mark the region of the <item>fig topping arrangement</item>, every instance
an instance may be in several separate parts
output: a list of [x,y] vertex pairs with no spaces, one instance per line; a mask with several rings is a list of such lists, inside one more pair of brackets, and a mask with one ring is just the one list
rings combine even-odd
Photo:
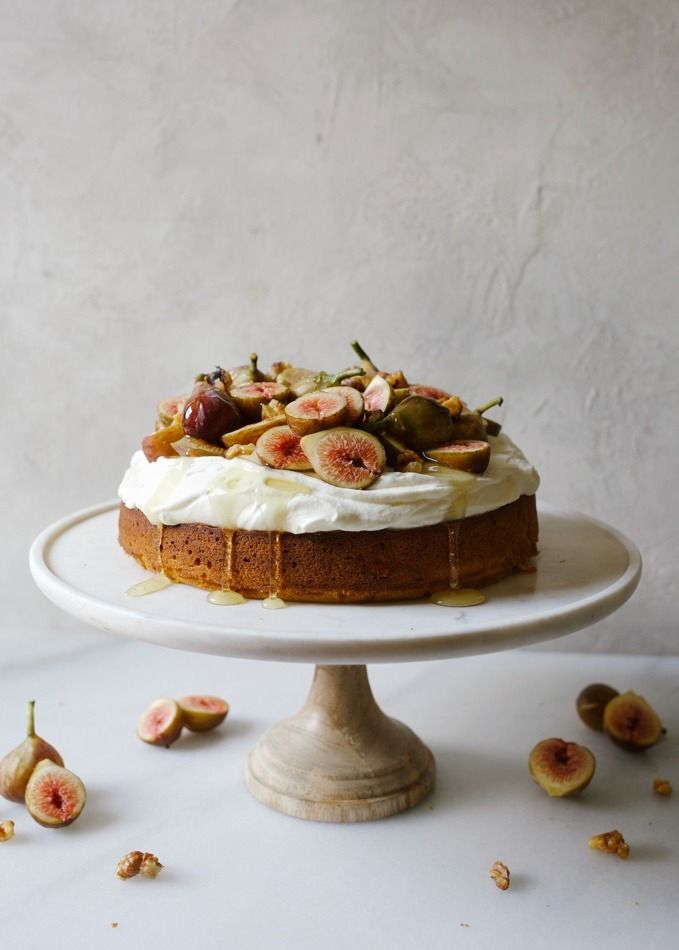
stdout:
[[[252,353],[248,363],[197,375],[192,393],[171,396],[158,403],[156,429],[142,439],[142,451],[151,463],[165,457],[214,455],[228,458],[248,454],[259,463],[272,468],[315,472],[320,478],[337,487],[362,490],[375,482],[388,465],[396,471],[423,472],[428,461],[477,475],[486,471],[492,452],[488,437],[499,434],[501,426],[483,415],[491,407],[502,404],[502,398],[494,399],[471,411],[457,393],[422,383],[410,384],[402,370],[382,372],[357,341],[351,342],[358,364],[334,373],[317,371],[281,361],[274,362],[267,373],[259,369],[257,355]],[[332,437],[310,439],[324,432]]]
[[204,732],[215,728],[224,721],[229,711],[229,704],[224,700],[216,696],[196,694],[184,697],[177,701],[169,698],[157,698],[139,719],[136,730],[139,738],[151,745],[169,747],[178,739],[184,727],[193,732]]

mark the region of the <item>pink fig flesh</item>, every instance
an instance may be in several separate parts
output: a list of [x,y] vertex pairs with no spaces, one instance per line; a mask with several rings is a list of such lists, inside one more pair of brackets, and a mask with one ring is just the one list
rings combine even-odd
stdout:
[[410,384],[410,390],[411,394],[422,395],[440,401],[444,401],[450,398],[451,394],[444,390],[437,387],[419,384]]
[[361,489],[366,488],[376,480],[382,472],[386,464],[386,457],[384,447],[378,439],[363,431],[345,426],[305,436],[301,439],[301,444],[315,471],[323,480],[338,487]]
[[571,795],[583,790],[589,783],[595,771],[595,759],[590,750],[573,742],[567,742],[560,738],[549,738],[536,744],[529,755],[529,770],[534,781],[552,797],[561,797]]
[[365,410],[367,413],[378,412],[387,413],[393,405],[395,400],[393,388],[387,380],[382,376],[374,376],[364,391],[363,397]]
[[207,731],[214,728],[223,722],[229,711],[229,704],[224,700],[218,697],[201,695],[194,695],[181,698],[178,703],[183,715],[184,723],[187,729],[196,732]]
[[350,386],[343,385],[335,387],[329,387],[321,391],[333,394],[338,394],[345,398],[347,403],[347,415],[345,421],[345,425],[352,426],[362,418],[364,410],[364,401],[361,392]]
[[477,440],[456,440],[443,445],[424,450],[424,455],[428,458],[450,468],[475,474],[482,474],[488,466],[491,452],[489,442]]
[[86,793],[84,785],[77,775],[49,760],[45,759],[38,763],[32,773],[26,788],[25,801],[28,811],[37,822],[46,827],[62,827],[71,823],[79,817],[86,802]]
[[183,726],[183,716],[178,704],[173,699],[161,698],[154,701],[140,719],[137,725],[137,734],[142,741],[152,745],[168,747],[178,739]]
[[27,735],[21,744],[7,754],[0,762],[0,794],[9,800],[24,803],[26,787],[30,777],[38,762],[47,759],[63,767],[63,759],[55,748],[35,733],[34,720],[34,701],[30,701],[28,705]]
[[256,442],[256,452],[261,461],[273,468],[280,469],[304,471],[312,468],[311,464],[300,444],[300,437],[293,432],[288,425],[279,425],[263,433]]
[[311,433],[341,425],[347,417],[348,411],[347,399],[341,392],[330,393],[319,391],[302,396],[287,405],[285,411],[287,422],[292,431],[301,436]]

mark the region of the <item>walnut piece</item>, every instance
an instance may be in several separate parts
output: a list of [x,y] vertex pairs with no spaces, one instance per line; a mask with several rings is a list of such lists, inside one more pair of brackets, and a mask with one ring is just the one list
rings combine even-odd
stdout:
[[489,873],[491,878],[493,878],[497,887],[503,890],[508,890],[510,883],[510,872],[508,867],[501,861],[496,861],[491,868]]
[[590,837],[588,844],[590,848],[612,854],[616,854],[622,859],[626,860],[629,856],[630,849],[623,836],[617,829],[612,831]]
[[145,877],[150,878],[155,878],[163,867],[154,854],[146,852],[136,851],[131,851],[122,857],[118,863],[116,870],[116,875],[121,879],[127,879],[140,874]]
[[13,820],[4,820],[0,822],[0,842],[6,841],[12,838],[15,833],[15,826]]
[[669,780],[661,778],[655,778],[653,781],[653,789],[656,794],[663,796],[668,796],[672,794],[672,786]]

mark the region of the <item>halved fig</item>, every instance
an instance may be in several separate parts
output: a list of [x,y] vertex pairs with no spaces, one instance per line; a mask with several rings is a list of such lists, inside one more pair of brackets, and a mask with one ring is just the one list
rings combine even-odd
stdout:
[[347,414],[344,425],[352,426],[362,418],[364,409],[364,400],[362,394],[356,389],[350,386],[341,385],[326,388],[321,392],[333,393],[337,394],[345,398],[347,405]]
[[411,393],[412,394],[425,396],[441,402],[450,398],[451,394],[444,390],[438,387],[431,386],[420,384],[411,384],[409,388]]
[[316,381],[317,371],[295,366],[287,365],[276,376],[276,381],[286,387],[295,397],[299,397],[312,391],[316,388]]
[[158,418],[162,426],[168,426],[177,414],[181,414],[189,397],[188,393],[180,395],[169,397],[160,401],[157,406],[157,412]]
[[138,722],[136,731],[139,738],[149,744],[168,747],[178,739],[183,726],[183,716],[178,704],[175,700],[167,698],[160,698],[155,700],[142,716]]
[[561,797],[571,795],[581,791],[588,785],[595,771],[595,759],[591,751],[585,747],[573,742],[567,742],[560,738],[548,738],[536,744],[529,755],[529,770],[534,781],[552,797]]
[[305,471],[313,468],[300,443],[300,437],[293,432],[289,426],[279,424],[262,434],[256,442],[256,453],[262,462],[271,467],[278,469]]
[[325,481],[338,487],[361,489],[366,488],[376,480],[382,472],[386,464],[385,449],[377,438],[360,430],[347,427],[340,427],[304,436],[301,440],[301,445],[316,473]]
[[225,452],[224,448],[202,439],[185,435],[172,444],[172,447],[179,456],[191,457],[210,456],[223,456]]
[[366,413],[380,412],[386,415],[390,410],[394,404],[395,400],[393,387],[382,375],[375,375],[363,393],[364,406]]
[[644,698],[631,691],[614,698],[606,705],[603,716],[603,730],[619,746],[629,751],[642,751],[654,745],[662,736],[662,724],[657,714]]
[[594,730],[603,731],[603,720],[605,708],[610,701],[620,694],[617,690],[605,684],[599,683],[593,683],[582,689],[578,695],[576,701],[577,712],[584,723]]
[[225,446],[255,444],[261,435],[265,432],[274,427],[279,426],[285,422],[285,416],[281,411],[280,413],[239,428],[222,436],[222,441]]
[[28,781],[36,765],[40,761],[48,759],[63,767],[63,760],[60,754],[54,747],[35,732],[34,711],[35,702],[31,700],[28,704],[28,712],[26,738],[16,747],[5,755],[0,762],[0,795],[12,801],[23,802],[25,798],[25,792]]
[[229,394],[239,408],[245,419],[252,421],[260,420],[262,405],[267,403],[274,399],[283,402],[289,398],[290,392],[283,384],[273,381],[262,381],[260,382],[252,382],[231,388]]
[[459,440],[424,450],[425,457],[453,469],[479,474],[483,473],[488,466],[490,459],[490,444],[484,441],[468,440]]
[[80,778],[72,772],[48,759],[44,759],[38,763],[33,771],[26,787],[25,802],[30,815],[40,824],[46,827],[63,827],[75,821],[81,813],[86,803],[86,790]]
[[178,454],[173,447],[173,443],[181,439],[184,434],[180,416],[176,416],[168,426],[163,426],[142,439],[141,447],[147,460],[152,462],[161,457],[172,457]]
[[218,697],[201,695],[192,695],[181,698],[178,703],[181,710],[186,728],[194,732],[201,732],[211,730],[223,722],[229,711],[229,704],[224,700]]
[[287,423],[294,433],[300,436],[326,429],[336,427],[343,424],[348,415],[348,403],[346,397],[340,393],[330,393],[318,391],[300,397],[287,405],[285,411]]

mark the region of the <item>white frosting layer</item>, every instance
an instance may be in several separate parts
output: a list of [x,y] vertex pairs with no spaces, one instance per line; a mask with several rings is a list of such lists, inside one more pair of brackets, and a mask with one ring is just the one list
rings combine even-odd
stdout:
[[491,440],[491,461],[485,473],[478,476],[431,464],[423,474],[385,471],[373,485],[363,490],[338,488],[327,483],[312,473],[273,470],[248,457],[194,457],[161,458],[149,463],[141,450],[135,453],[118,491],[125,506],[140,509],[152,524],[202,523],[221,528],[290,532],[296,534],[331,530],[354,531],[420,527],[489,511],[536,492],[540,480],[536,471],[507,436],[502,433]]

